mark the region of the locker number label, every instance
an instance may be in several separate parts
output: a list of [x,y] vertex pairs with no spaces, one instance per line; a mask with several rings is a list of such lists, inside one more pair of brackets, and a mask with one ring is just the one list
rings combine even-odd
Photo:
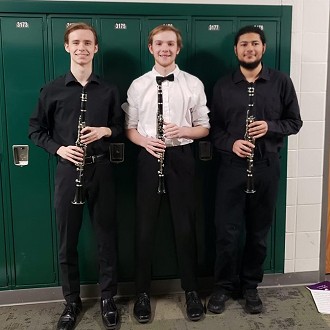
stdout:
[[262,30],[264,30],[264,25],[260,24],[255,24],[254,26]]
[[17,22],[16,23],[16,28],[29,28],[29,23],[25,21],[21,22],[19,21]]
[[208,30],[211,31],[220,31],[220,26],[217,24],[211,24],[209,25],[208,26]]
[[126,30],[127,28],[127,27],[126,23],[115,23],[114,28],[117,30]]

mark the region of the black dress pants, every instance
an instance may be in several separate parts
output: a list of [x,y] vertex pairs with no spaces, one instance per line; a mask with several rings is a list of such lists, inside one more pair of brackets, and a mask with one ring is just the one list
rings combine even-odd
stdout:
[[[220,156],[218,171],[215,214],[216,238],[215,282],[217,287],[230,291],[256,288],[263,278],[263,264],[267,254],[267,237],[274,218],[280,171],[279,157],[277,153],[271,153],[266,155],[261,159],[254,161],[254,179],[256,192],[248,195],[245,191],[247,180],[247,159],[241,159],[235,155],[231,156]],[[242,236],[245,230],[245,244],[240,248]]]
[[[91,220],[95,233],[97,244],[99,271],[99,282],[102,298],[109,298],[113,296],[117,293],[117,250],[116,235],[115,212],[115,197],[113,171],[111,163],[106,159],[101,162],[94,164],[85,165],[84,170],[84,183],[87,203]],[[73,200],[75,192],[76,167],[72,164],[59,162],[57,167],[55,183],[55,203],[56,219],[59,235],[59,258],[63,295],[67,302],[71,302],[76,301],[80,294],[80,283],[78,259],[77,245],[83,217],[83,205],[74,205],[70,202]]]
[[[176,248],[181,280],[181,285],[184,291],[189,291],[196,290],[197,286],[196,279],[197,258],[195,236],[194,186],[195,162],[190,144],[185,146],[169,147],[166,149],[165,156],[164,169],[166,193],[168,195],[174,230]],[[163,195],[157,193],[158,183],[158,172],[159,164],[156,158],[149,154],[145,149],[141,149],[138,158],[137,189],[136,245],[136,287],[137,293],[145,292],[150,293],[150,288],[153,246],[154,242],[155,230],[157,224],[161,200]],[[173,244],[173,242],[168,242],[168,244]]]

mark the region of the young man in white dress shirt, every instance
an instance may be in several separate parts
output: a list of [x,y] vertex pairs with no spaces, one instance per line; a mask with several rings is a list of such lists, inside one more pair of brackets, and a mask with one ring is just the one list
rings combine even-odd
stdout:
[[[191,145],[194,139],[198,139],[208,135],[210,127],[203,84],[198,78],[179,69],[175,62],[176,57],[182,47],[182,38],[180,32],[172,26],[161,25],[149,32],[148,47],[155,60],[155,64],[152,70],[133,81],[127,93],[128,97],[127,102],[121,105],[126,115],[126,130],[127,136],[132,142],[141,147],[138,155],[136,229],[136,285],[137,299],[134,306],[134,315],[140,323],[146,323],[151,319],[150,297],[151,265],[154,237],[162,193],[158,193],[159,181],[164,179],[166,194],[168,195],[175,235],[176,248],[182,287],[185,292],[187,315],[190,320],[197,321],[201,319],[204,313],[204,309],[197,292],[197,258],[195,237],[194,198],[194,174],[195,162]],[[163,121],[164,125],[159,126],[159,115]],[[160,100],[158,93],[162,94]],[[160,161],[164,164],[162,168]]]

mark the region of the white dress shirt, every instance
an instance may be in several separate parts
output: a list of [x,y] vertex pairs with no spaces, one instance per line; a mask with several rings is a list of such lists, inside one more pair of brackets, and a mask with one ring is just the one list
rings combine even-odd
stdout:
[[[162,83],[163,101],[163,117],[165,123],[173,123],[180,127],[187,127],[202,126],[206,128],[210,128],[208,113],[209,109],[206,105],[206,97],[203,84],[198,78],[186,72],[181,71],[177,65],[173,72],[174,76],[174,81],[165,81]],[[125,113],[125,129],[135,128],[143,136],[156,138],[157,134],[157,121],[158,101],[156,77],[161,75],[154,69],[134,80],[130,86],[127,93],[127,101],[121,106]],[[166,137],[165,142],[167,146],[173,146],[184,145],[193,142],[193,140],[184,138],[167,139]]]

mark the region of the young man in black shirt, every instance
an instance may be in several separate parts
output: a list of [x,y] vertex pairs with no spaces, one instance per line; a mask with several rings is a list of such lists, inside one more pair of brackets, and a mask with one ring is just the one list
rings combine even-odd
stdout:
[[[99,268],[99,282],[101,294],[101,309],[103,322],[106,329],[114,329],[120,320],[113,298],[117,291],[117,264],[115,210],[115,196],[113,170],[109,157],[109,147],[111,140],[122,132],[122,118],[118,91],[116,87],[101,80],[93,73],[93,58],[98,49],[98,41],[96,31],[90,26],[84,23],[74,23],[67,28],[64,38],[65,49],[70,55],[71,61],[70,70],[67,74],[56,79],[42,88],[36,109],[30,118],[29,137],[38,146],[59,158],[56,171],[54,200],[59,238],[59,259],[63,293],[66,302],[66,306],[57,324],[57,330],[73,329],[78,315],[81,311],[80,286],[77,246],[83,215],[83,204],[74,205],[76,191],[83,192],[78,202],[83,203],[86,198],[92,224],[95,231],[98,248]],[[83,190],[79,186],[82,182]]]
[[[257,27],[248,26],[241,29],[236,35],[234,49],[239,62],[239,68],[232,74],[220,79],[214,87],[211,111],[211,138],[219,157],[215,214],[216,236],[215,289],[209,300],[207,307],[212,313],[222,313],[230,296],[238,292],[244,295],[246,311],[253,314],[261,312],[263,306],[257,290],[258,284],[263,280],[263,264],[266,257],[266,248],[267,236],[273,220],[277,195],[280,172],[279,152],[285,136],[298,133],[302,125],[296,93],[291,79],[285,74],[267,67],[262,62],[262,57],[266,49],[265,33]],[[242,229],[246,232],[242,256],[238,255]]]

